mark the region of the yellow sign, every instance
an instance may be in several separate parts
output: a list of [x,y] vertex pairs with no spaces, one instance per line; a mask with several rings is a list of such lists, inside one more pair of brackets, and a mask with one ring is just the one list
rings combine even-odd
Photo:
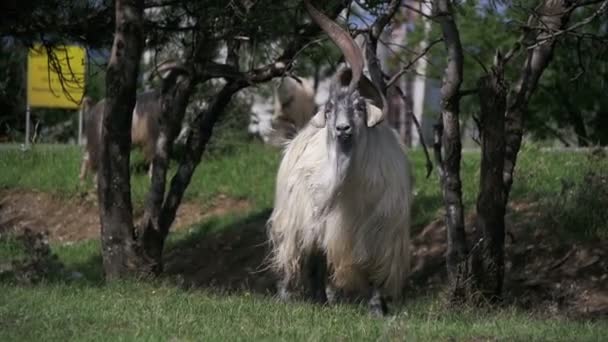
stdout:
[[28,52],[28,87],[27,92],[29,107],[36,107],[78,108],[84,93],[85,79],[85,60],[86,52],[85,48],[77,46],[59,46],[54,48],[50,59],[44,46],[40,45],[36,45]]

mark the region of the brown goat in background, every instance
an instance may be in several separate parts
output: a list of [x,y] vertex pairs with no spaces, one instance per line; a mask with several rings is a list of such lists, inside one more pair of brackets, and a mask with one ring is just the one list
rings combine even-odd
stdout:
[[[138,147],[142,150],[146,163],[150,163],[149,174],[151,176],[152,167],[151,163],[154,156],[155,148],[159,133],[159,125],[158,121],[161,113],[160,98],[160,90],[150,90],[138,94],[135,107],[133,113],[131,132],[132,148]],[[82,160],[79,178],[82,182],[89,171],[95,174],[95,180],[99,164],[99,151],[101,143],[101,134],[103,115],[105,104],[105,98],[96,103],[88,96],[83,99],[81,107],[84,118],[84,128],[86,140],[85,151]]]

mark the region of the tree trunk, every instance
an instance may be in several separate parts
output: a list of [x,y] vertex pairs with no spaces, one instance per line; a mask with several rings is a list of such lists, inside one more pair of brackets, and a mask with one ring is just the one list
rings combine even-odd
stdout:
[[555,89],[554,95],[556,100],[560,102],[564,106],[568,116],[568,120],[574,131],[577,137],[577,143],[579,147],[584,147],[588,146],[589,139],[581,111],[574,105],[570,102],[568,93],[558,84],[554,85]]
[[[463,65],[463,59],[462,48],[458,29],[454,21],[451,2],[447,0],[435,0],[433,4],[435,15],[440,25],[447,52],[447,66],[444,73],[441,91],[441,119],[436,129],[435,151],[439,169],[445,210],[445,220],[447,228],[447,266],[452,302],[462,301],[466,295],[466,281],[469,275],[467,260],[468,249],[465,235],[460,174],[461,146],[459,123],[459,92],[462,81]],[[440,146],[443,146],[443,156],[441,155]]]
[[[414,126],[413,122],[415,115],[413,110],[412,91],[412,82],[409,77],[406,77],[402,83],[404,87],[404,89],[406,96],[403,97],[403,107],[399,114],[400,116],[400,124],[399,131],[400,135],[406,146],[411,147],[413,143],[413,135],[421,132],[416,131],[414,134]],[[422,146],[424,137],[420,134],[419,141]]]
[[138,231],[138,241],[147,263],[147,268],[157,275],[162,271],[162,253],[168,230],[163,230],[160,223],[161,212],[165,195],[166,177],[172,151],[173,143],[179,133],[183,119],[194,85],[191,73],[178,76],[178,71],[173,70],[163,82],[161,93],[161,115],[159,119],[159,136],[152,164],[152,173],[151,186],[147,197],[145,210],[141,225]]
[[591,137],[592,142],[601,146],[608,146],[608,112],[604,109],[600,109],[595,113],[595,117],[592,121],[591,126],[593,129],[593,133]]
[[507,89],[504,83],[504,70],[500,61],[487,76],[481,77],[478,83],[480,108],[480,131],[482,154],[480,176],[480,187],[477,204],[476,231],[482,233],[483,237],[473,249],[473,271],[476,280],[475,289],[480,291],[483,296],[492,301],[501,297],[504,274],[504,246],[505,224],[504,218],[506,202],[502,176],[505,152],[504,115],[506,108],[506,99]]
[[214,100],[207,110],[200,114],[192,124],[192,130],[187,139],[187,150],[179,164],[177,172],[173,178],[159,218],[159,230],[164,239],[168,233],[184,194],[194,172],[199,163],[212,134],[216,122],[222,115],[234,94],[247,85],[240,82],[232,82],[225,85],[221,90],[214,98]]
[[[519,80],[508,96],[505,126],[506,134],[506,145],[503,179],[506,195],[504,201],[508,200],[513,181],[513,173],[516,165],[517,155],[521,146],[524,120],[530,98],[537,86],[539,80],[551,59],[556,41],[552,37],[552,33],[546,30],[556,32],[565,26],[573,9],[568,7],[565,1],[551,1],[547,0],[541,5],[536,14],[532,15],[528,21],[531,27],[542,27],[544,30],[531,30],[524,38],[524,45],[527,49],[526,56]],[[527,45],[532,45],[529,49]]]
[[579,147],[586,147],[590,144],[588,143],[589,139],[581,111],[576,109],[572,108],[571,109],[567,109],[568,113],[568,117],[571,124],[577,137],[577,143]]
[[[531,27],[542,27],[543,29],[530,31],[524,37],[523,44],[527,51],[520,78],[506,100],[504,99],[503,70],[503,59],[498,55],[496,66],[492,69],[492,74],[480,80],[480,98],[482,122],[482,159],[480,189],[477,205],[477,216],[476,227],[484,235],[479,243],[479,250],[475,250],[473,267],[477,282],[476,286],[486,298],[493,300],[501,298],[504,275],[504,238],[505,230],[504,217],[513,180],[513,174],[523,135],[523,121],[528,108],[528,104],[541,76],[551,59],[555,43],[552,34],[565,26],[573,8],[569,8],[564,1],[546,1],[538,8],[537,15],[532,15],[528,22]],[[503,187],[499,186],[501,177]],[[498,173],[502,171],[502,178]]]
[[110,280],[127,276],[141,265],[141,260],[135,245],[130,187],[130,174],[129,169],[131,138],[130,134],[133,108],[135,104],[137,79],[143,46],[143,0],[116,0],[115,5],[116,24],[114,42],[106,76],[106,101],[103,121],[102,140],[100,151],[100,170],[98,180],[98,192],[101,228],[103,265],[106,279]]

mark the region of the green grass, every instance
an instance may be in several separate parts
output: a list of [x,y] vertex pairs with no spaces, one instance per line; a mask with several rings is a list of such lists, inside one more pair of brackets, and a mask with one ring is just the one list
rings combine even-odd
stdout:
[[[278,164],[279,156],[275,149],[259,144],[239,145],[235,152],[221,158],[215,157],[206,159],[199,165],[185,194],[185,198],[206,201],[221,193],[237,198],[246,198],[261,206],[272,206],[274,179],[272,175]],[[35,145],[31,151],[23,152],[16,145],[4,147],[0,152],[0,188],[23,189],[31,189],[65,195],[74,195],[81,191],[92,188],[92,184],[90,176],[84,188],[80,186],[78,177],[82,152],[79,147],[63,145]],[[132,198],[137,205],[143,203],[149,187],[147,172],[132,172]],[[142,161],[141,155],[134,150],[131,157],[132,171],[134,171],[137,163]],[[173,161],[170,173],[171,177],[176,169],[176,163]]]
[[[185,194],[185,199],[206,203],[220,193],[235,198],[242,198],[251,201],[254,208],[270,208],[273,204],[275,175],[280,157],[277,149],[256,143],[236,145],[232,148],[233,152],[224,156],[204,159],[197,169]],[[0,156],[0,188],[11,188],[32,189],[66,195],[74,195],[86,189],[79,186],[78,175],[82,150],[75,146],[53,145],[36,145],[33,150],[23,153],[16,146],[2,149]],[[554,198],[562,189],[562,180],[579,181],[591,167],[608,172],[608,158],[604,158],[600,163],[590,163],[587,153],[543,152],[534,146],[525,146],[519,156],[511,199],[517,201],[525,200],[534,201]],[[414,149],[409,154],[414,166],[415,178],[415,198],[413,212],[413,224],[415,228],[422,227],[436,217],[442,206],[441,195],[436,174],[426,178],[425,157],[420,149]],[[478,188],[480,155],[478,151],[463,152],[461,167],[463,198],[466,212],[474,210]],[[132,174],[132,196],[136,206],[142,204],[148,191],[149,181],[145,172]],[[132,165],[143,159],[135,151],[132,155]],[[170,176],[175,172],[176,165],[173,161]],[[89,180],[87,188],[93,186]]]
[[[301,303],[287,305],[276,302],[273,298],[246,293],[222,295],[204,290],[184,290],[174,285],[167,279],[155,281],[131,281],[103,284],[99,240],[93,240],[72,244],[56,244],[51,247],[69,273],[78,272],[83,276],[79,279],[53,278],[37,285],[25,286],[0,279],[0,341],[103,340],[385,340],[431,341],[453,339],[462,340],[493,338],[512,341],[599,341],[608,336],[608,325],[605,321],[589,322],[554,318],[510,308],[479,312],[471,309],[454,312],[445,309],[438,295],[409,298],[395,317],[382,320],[369,318],[363,306],[343,305],[335,307],[322,307]],[[205,159],[196,171],[186,195],[188,200],[204,203],[220,193],[233,197],[248,199],[252,204],[251,212],[260,212],[272,206],[274,179],[279,157],[275,149],[256,144],[237,146],[229,155]],[[78,185],[80,151],[76,147],[46,146],[42,145],[26,153],[10,148],[0,150],[0,187],[31,189],[72,196],[83,190]],[[533,147],[525,147],[520,156],[512,197],[516,200],[539,201],[558,209],[563,179],[578,184],[592,168],[607,174],[608,164],[605,158],[598,162],[590,162],[587,155],[582,153],[543,152]],[[419,149],[410,153],[415,168],[416,192],[413,216],[416,230],[440,215],[442,204],[436,176],[425,179],[424,156]],[[177,248],[205,239],[208,235],[236,225],[248,216],[246,214],[211,218],[189,230],[170,235],[167,249]],[[468,152],[463,155],[462,172],[464,201],[467,212],[474,209],[479,177],[479,152]],[[16,240],[5,235],[0,237],[0,266],[5,260],[23,257],[25,253]],[[147,190],[148,180],[144,173],[133,176],[133,196],[137,204],[141,204]],[[588,214],[573,202],[572,213]]]
[[80,341],[147,340],[157,341],[180,340],[230,341],[235,340],[287,340],[291,341],[312,340],[385,340],[432,341],[449,339],[494,338],[503,340],[536,341],[599,341],[608,334],[608,326],[602,322],[579,322],[534,318],[528,314],[511,309],[482,312],[467,309],[461,312],[445,311],[438,300],[425,297],[409,301],[395,317],[387,319],[373,319],[366,314],[362,307],[344,305],[333,307],[322,307],[308,304],[286,305],[269,298],[255,295],[221,295],[195,290],[182,290],[170,285],[151,283],[122,282],[100,287],[54,284],[26,287],[0,286],[0,329],[0,341],[52,341],[76,340]]

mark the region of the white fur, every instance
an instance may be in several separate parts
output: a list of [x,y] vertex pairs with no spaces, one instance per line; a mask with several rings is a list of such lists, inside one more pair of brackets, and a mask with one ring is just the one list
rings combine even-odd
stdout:
[[326,253],[334,284],[345,289],[365,289],[370,281],[388,295],[399,298],[410,269],[410,216],[412,179],[410,165],[403,146],[394,130],[384,121],[373,127],[365,127],[366,131],[363,137],[357,141],[347,170],[338,170],[338,154],[328,144],[327,126],[320,128],[308,123],[286,147],[278,172],[276,185],[275,208],[268,222],[269,234],[273,248],[272,265],[278,273],[298,278],[303,258],[312,251],[320,250]]
[[275,89],[274,96],[274,111],[271,123],[271,130],[269,142],[273,145],[278,146],[283,145],[305,126],[314,113],[315,105],[313,88],[308,80],[302,79],[302,84],[291,77],[286,77],[281,80],[280,85]]

